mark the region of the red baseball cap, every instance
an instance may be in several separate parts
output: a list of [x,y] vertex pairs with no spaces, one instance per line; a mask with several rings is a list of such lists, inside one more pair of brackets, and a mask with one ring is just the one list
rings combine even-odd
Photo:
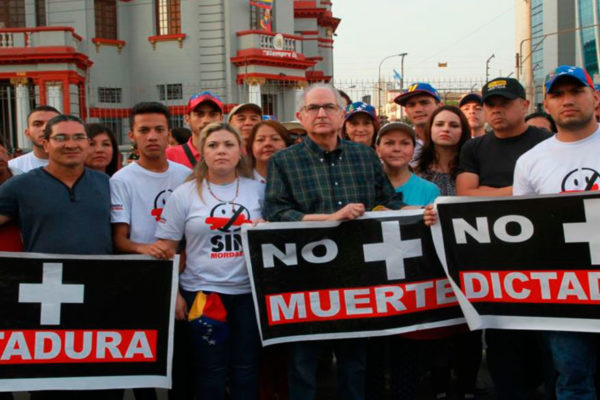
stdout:
[[187,109],[188,114],[192,112],[196,107],[202,103],[207,102],[211,102],[217,106],[221,113],[224,113],[224,108],[221,100],[217,96],[213,94],[209,91],[204,91],[194,95],[189,99],[188,104],[188,111]]

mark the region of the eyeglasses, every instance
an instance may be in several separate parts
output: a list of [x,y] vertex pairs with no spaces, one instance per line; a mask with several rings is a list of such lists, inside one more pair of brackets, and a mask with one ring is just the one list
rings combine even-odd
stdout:
[[64,134],[57,134],[49,137],[49,139],[53,140],[59,143],[63,143],[72,140],[75,142],[80,142],[84,141],[89,140],[88,136],[85,134],[81,133],[81,134],[68,135]]
[[339,110],[339,106],[335,104],[331,103],[326,103],[328,104],[321,104],[323,105],[315,104],[310,104],[304,107],[305,112],[310,115],[315,115],[319,113],[320,109],[324,109],[325,113],[329,115],[334,113]]

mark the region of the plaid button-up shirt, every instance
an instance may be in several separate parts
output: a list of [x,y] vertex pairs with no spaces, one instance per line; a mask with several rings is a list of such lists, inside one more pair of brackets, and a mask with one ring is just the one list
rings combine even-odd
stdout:
[[372,149],[363,145],[340,139],[337,149],[326,152],[307,136],[301,143],[275,153],[269,162],[265,201],[264,215],[268,221],[300,221],[305,214],[329,214],[335,212],[350,203],[361,203],[365,205],[366,210],[371,210],[376,206],[380,205],[393,209],[398,209],[406,205],[401,200],[401,195],[396,193],[384,172],[380,161]]

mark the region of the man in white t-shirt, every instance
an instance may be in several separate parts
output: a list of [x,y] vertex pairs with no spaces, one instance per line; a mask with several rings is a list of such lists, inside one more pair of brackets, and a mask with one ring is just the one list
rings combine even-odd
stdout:
[[48,121],[61,113],[53,107],[44,105],[35,108],[27,115],[27,127],[24,132],[26,136],[30,139],[33,145],[33,151],[13,159],[9,160],[9,167],[20,171],[24,173],[36,168],[48,166],[48,153],[44,150],[43,143],[44,130]]
[[[542,142],[521,156],[516,163],[513,187],[513,195],[527,195],[600,190],[600,130],[595,118],[595,108],[600,104],[600,98],[594,87],[591,77],[584,69],[571,66],[560,66],[546,77],[544,106],[546,110],[555,120],[558,130],[556,135]],[[595,381],[599,335],[591,333],[571,332],[545,332],[552,355],[555,369],[558,373],[556,385],[556,400],[575,399],[596,399]]]
[[153,102],[137,103],[131,111],[129,138],[136,144],[140,154],[139,159],[115,173],[110,180],[111,190],[111,221],[113,225],[113,237],[116,250],[125,253],[140,253],[162,258],[163,252],[159,245],[153,244],[156,240],[154,233],[165,203],[174,189],[184,182],[191,172],[189,168],[167,160],[165,153],[169,139],[169,112],[165,105]]
[[[110,179],[111,197],[111,220],[113,227],[113,240],[115,250],[119,252],[145,254],[164,259],[167,249],[156,243],[155,231],[164,206],[171,193],[190,175],[191,170],[185,166],[167,160],[165,151],[168,146],[170,135],[169,125],[170,114],[166,106],[155,102],[143,102],[135,105],[130,116],[130,126],[129,139],[136,144],[140,155],[138,159],[115,173]],[[134,394],[137,399],[157,399],[153,389],[135,389]],[[174,381],[174,388],[186,390]],[[180,340],[176,340],[176,353],[180,353],[178,344]],[[178,327],[176,333],[182,332]]]

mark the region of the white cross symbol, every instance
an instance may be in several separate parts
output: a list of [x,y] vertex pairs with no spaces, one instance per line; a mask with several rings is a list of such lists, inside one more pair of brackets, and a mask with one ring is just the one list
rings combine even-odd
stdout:
[[43,263],[43,275],[41,284],[23,283],[19,285],[19,303],[41,303],[41,308],[40,325],[60,325],[61,303],[83,303],[84,299],[84,285],[80,284],[62,284],[62,273],[63,265],[60,263]]
[[576,243],[587,242],[589,245],[590,257],[592,265],[600,265],[600,199],[586,199],[584,202],[585,217],[588,222],[576,223],[564,223],[563,226],[565,243]]
[[422,256],[421,239],[402,240],[398,221],[385,221],[381,223],[383,243],[365,244],[363,246],[365,262],[385,261],[388,280],[405,279],[405,270],[404,259],[418,257]]

